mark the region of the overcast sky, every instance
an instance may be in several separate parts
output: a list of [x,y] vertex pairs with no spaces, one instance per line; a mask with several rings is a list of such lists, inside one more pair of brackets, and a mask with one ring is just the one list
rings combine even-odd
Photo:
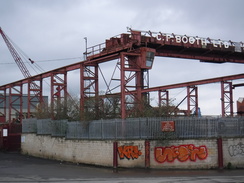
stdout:
[[[240,0],[149,0],[0,0],[0,25],[5,32],[18,47],[33,60],[46,71],[77,62],[82,60],[85,49],[85,44],[84,37],[88,37],[88,46],[92,46],[103,42],[110,37],[127,32],[126,26],[133,29],[158,32],[171,33],[204,37],[209,37],[215,39],[238,41],[244,41],[244,28],[243,13],[244,1]],[[201,63],[195,60],[164,58],[155,58],[153,69],[150,72],[150,85],[151,87],[223,76],[243,73],[244,64],[217,64]],[[199,87],[199,104],[203,114],[220,114],[220,84],[212,84]],[[21,73],[10,54],[3,40],[0,38],[0,85],[12,82],[23,78]],[[186,91],[185,89],[170,91],[170,97],[175,99],[175,104],[184,98]],[[78,91],[76,84],[71,81],[78,77],[78,73],[74,72],[70,74],[69,85],[75,95]],[[234,91],[234,98],[235,102],[239,97],[244,97],[243,89],[239,88]],[[113,63],[102,68],[107,74],[113,71],[114,67]],[[37,74],[30,68],[32,75]],[[156,100],[153,94],[151,100]],[[244,82],[240,79],[237,83]]]

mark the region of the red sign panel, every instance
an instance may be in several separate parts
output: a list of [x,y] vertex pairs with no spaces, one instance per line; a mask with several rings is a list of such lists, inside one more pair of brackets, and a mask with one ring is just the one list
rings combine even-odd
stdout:
[[175,130],[175,121],[162,121],[161,124],[161,128],[163,132],[174,132]]

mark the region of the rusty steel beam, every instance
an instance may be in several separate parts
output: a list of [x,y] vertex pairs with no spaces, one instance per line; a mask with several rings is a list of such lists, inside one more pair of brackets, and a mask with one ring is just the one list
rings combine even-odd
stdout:
[[236,87],[243,87],[244,85],[244,83],[240,83],[238,84],[233,84],[232,86],[234,90]]
[[222,117],[231,116],[232,118],[234,114],[233,109],[233,91],[232,82],[222,81],[221,82],[221,99],[222,113]]
[[185,54],[178,52],[180,53],[174,52],[176,53],[168,52],[165,52],[161,53],[157,53],[156,56],[167,57],[179,58],[188,59],[201,60],[199,61],[204,62],[221,63],[229,62],[234,63],[244,63],[244,58],[225,58],[225,56],[212,55],[212,56],[197,55],[191,54]]
[[[64,109],[67,110],[67,89],[67,72],[61,72],[55,73],[53,72],[51,76],[51,113],[52,119],[55,119],[55,115],[59,113],[57,112],[61,112],[59,111],[58,111],[61,106],[64,106]],[[61,75],[63,76],[60,76]]]
[[[98,64],[92,64],[94,63],[88,64],[86,64],[83,62],[79,65],[80,69],[80,106],[81,114],[83,114],[84,114],[85,110],[90,111],[92,111],[94,108],[95,113],[94,114],[96,118],[98,118],[99,112],[99,103],[98,99],[99,91],[99,87],[98,78],[99,80],[98,73]],[[92,98],[96,101],[88,101],[89,98]],[[81,115],[82,120],[83,118],[83,116]]]
[[[27,115],[29,119],[31,116],[31,108],[37,108],[36,104],[39,102],[40,108],[43,103],[44,103],[42,93],[42,78],[39,80],[35,79],[37,78],[29,78],[28,81],[28,88],[27,86],[28,92],[28,104]],[[36,80],[33,80],[34,79]],[[37,82],[38,81],[38,84]],[[23,87],[23,84],[22,85]]]
[[159,101],[158,99],[159,105],[159,107],[165,106],[168,107],[169,105],[169,91],[167,90],[159,90],[158,93],[158,97]]
[[198,116],[198,88],[195,86],[188,86],[187,89],[187,115],[190,116],[193,111],[194,115]]
[[[169,85],[154,87],[149,88],[147,89],[143,89],[142,91],[143,93],[155,91],[164,90],[180,88],[190,86],[198,85],[202,85],[211,83],[215,83],[223,81],[231,80],[235,80],[242,79],[244,78],[244,74],[238,74],[236,75],[232,75],[220,77],[208,79],[193,81],[181,83]],[[133,92],[135,92],[134,90]]]
[[[9,91],[8,94],[9,99],[8,104],[9,102],[8,111],[9,109],[8,119],[10,123],[13,122],[15,122],[15,120],[18,120],[14,117],[17,117],[19,121],[20,122],[22,121],[23,115],[23,101],[22,97],[23,93],[23,86],[21,85],[17,86],[16,84],[16,86],[12,86],[8,91]],[[15,116],[13,117],[12,111],[17,112],[15,113],[19,116]]]
[[120,82],[121,88],[120,88],[121,90],[120,91],[121,95],[120,93],[121,99],[121,118],[124,119],[126,118],[126,96],[125,92],[126,94],[125,89],[126,89],[125,84],[126,84],[125,81],[125,74],[124,70],[125,64],[125,58],[123,53],[121,53],[120,58],[120,70],[121,68],[120,76]]
[[0,106],[1,104],[3,108],[0,110],[0,115],[1,117],[6,119],[6,89],[0,90],[3,92],[1,93],[0,94]]

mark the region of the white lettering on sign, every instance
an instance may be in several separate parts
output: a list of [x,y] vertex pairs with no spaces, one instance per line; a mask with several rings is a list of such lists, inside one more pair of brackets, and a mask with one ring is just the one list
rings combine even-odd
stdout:
[[[195,38],[194,36],[180,35],[171,34],[163,33],[159,32],[161,33],[156,33],[156,37],[155,38],[159,41],[174,42],[180,44],[180,43],[185,44],[189,44],[193,45],[194,44],[203,46],[201,47],[205,47],[209,44],[213,46],[215,48],[223,48],[227,49],[231,46],[232,46],[236,47],[234,42],[228,41],[217,40],[208,38],[201,38],[197,36]],[[243,48],[244,46],[244,45],[241,41],[239,44],[238,42],[239,47]]]
[[207,39],[201,39],[201,41],[202,47],[203,45],[206,46],[207,44]]
[[195,38],[193,37],[189,37],[189,42],[190,44],[194,44],[195,42]]
[[189,43],[188,42],[188,37],[187,36],[183,36],[182,38],[182,42],[185,44]]
[[224,45],[225,48],[228,48],[229,46],[227,42],[225,42]]
[[215,47],[219,47],[218,46],[215,40],[213,42],[213,46]]
[[175,36],[176,41],[177,43],[181,43],[181,36]]
[[201,38],[197,37],[195,38],[196,40],[198,46],[200,44],[199,41]]
[[169,40],[171,37],[171,35],[166,35],[166,41],[170,41]]

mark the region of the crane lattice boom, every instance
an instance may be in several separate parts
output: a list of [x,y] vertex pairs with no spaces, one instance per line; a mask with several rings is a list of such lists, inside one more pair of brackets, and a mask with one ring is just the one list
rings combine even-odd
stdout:
[[27,78],[31,77],[31,75],[29,71],[25,65],[23,61],[16,50],[11,43],[9,39],[6,34],[5,34],[1,28],[0,29],[0,33],[2,36],[11,54],[19,68],[25,78]]

